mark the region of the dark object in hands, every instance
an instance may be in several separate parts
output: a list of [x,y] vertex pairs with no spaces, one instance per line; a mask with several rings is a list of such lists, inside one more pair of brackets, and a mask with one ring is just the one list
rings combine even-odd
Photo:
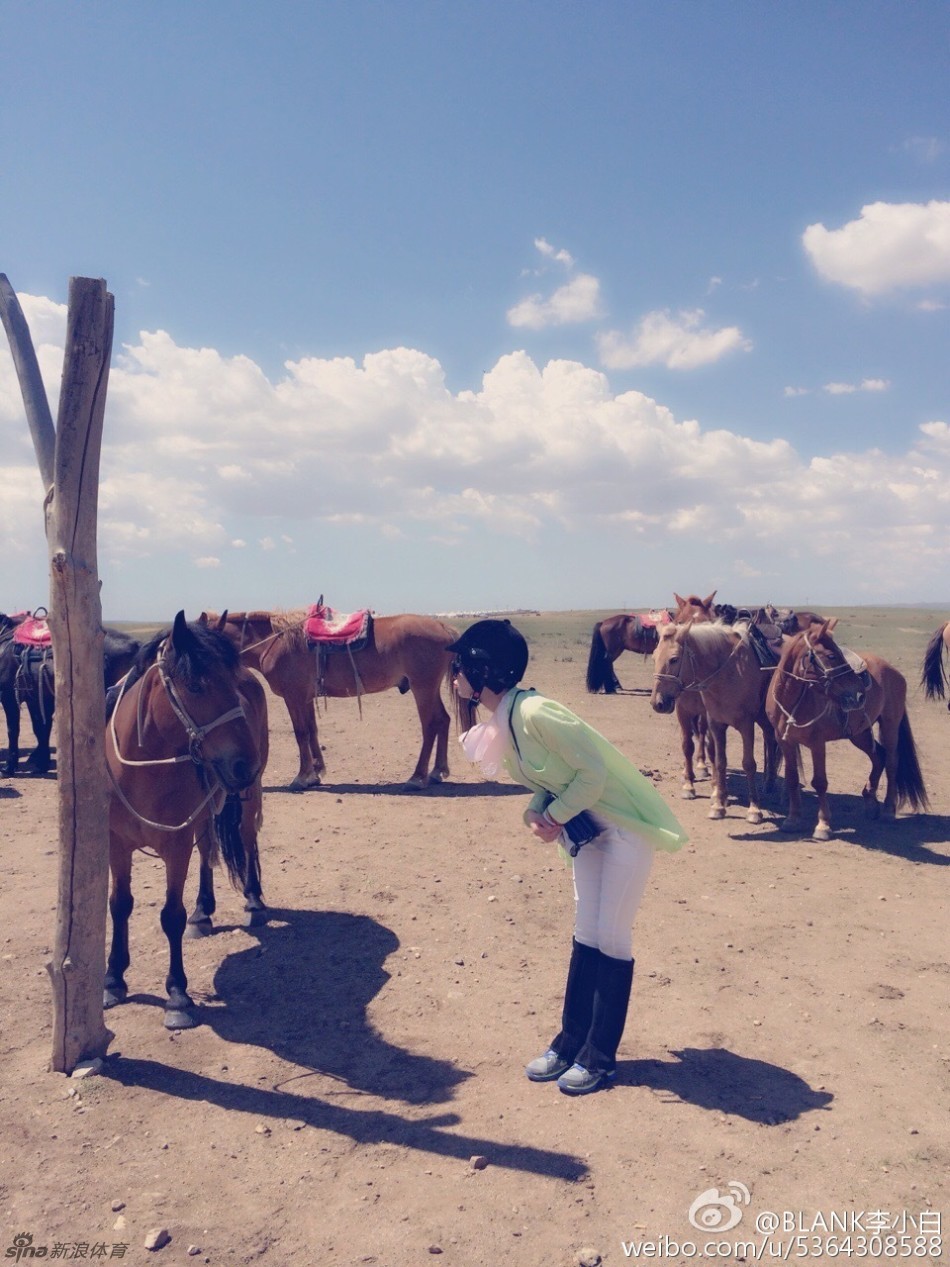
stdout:
[[[570,841],[569,853],[571,857],[576,857],[579,849],[591,841],[604,830],[590,811],[585,810],[580,812],[562,824],[562,828]],[[545,809],[555,798],[552,794],[545,803]]]

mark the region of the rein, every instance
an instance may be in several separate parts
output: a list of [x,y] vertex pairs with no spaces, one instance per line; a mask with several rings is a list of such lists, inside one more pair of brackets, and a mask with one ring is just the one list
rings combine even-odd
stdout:
[[128,674],[123,680],[109,723],[116,757],[120,764],[129,767],[147,767],[185,763],[191,761],[196,767],[200,778],[209,789],[190,816],[182,823],[175,825],[160,824],[145,817],[132,806],[119,786],[110,766],[109,773],[113,788],[124,807],[142,824],[161,831],[176,832],[191,825],[210,801],[223,787],[204,762],[200,746],[205,736],[219,726],[246,715],[242,702],[204,726],[199,726],[190,716],[171,677],[164,668],[164,648],[161,649],[159,659],[147,669],[139,681],[143,684],[138,693],[136,720],[138,744],[143,748],[143,700],[145,679],[152,670],[156,670],[175,714],[184,727],[188,740],[188,752],[170,757],[138,760],[124,757],[121,752],[115,726],[115,717],[126,690]]

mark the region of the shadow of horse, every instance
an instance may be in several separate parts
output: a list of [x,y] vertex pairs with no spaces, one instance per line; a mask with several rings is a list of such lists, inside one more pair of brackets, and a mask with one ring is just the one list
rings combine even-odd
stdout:
[[350,1089],[414,1104],[437,1103],[452,1099],[453,1088],[470,1075],[450,1063],[415,1054],[386,1042],[366,1016],[370,1004],[391,978],[383,965],[401,944],[393,932],[370,917],[339,912],[270,909],[267,925],[253,930],[254,937],[248,948],[227,956],[214,975],[214,1002],[201,1008],[199,1015],[224,1041],[267,1048],[287,1062],[343,1083]]
[[674,1061],[650,1060],[620,1061],[617,1076],[625,1082],[638,1084],[698,1107],[740,1117],[765,1125],[776,1125],[794,1120],[808,1112],[826,1109],[834,1097],[828,1092],[813,1089],[801,1078],[789,1070],[761,1060],[744,1057],[723,1048],[671,1050]]
[[[226,1042],[265,1048],[299,1069],[269,1089],[224,1081],[150,1060],[109,1057],[103,1074],[124,1085],[148,1088],[175,1097],[334,1132],[362,1144],[387,1142],[433,1154],[467,1161],[475,1154],[490,1155],[493,1164],[574,1182],[588,1172],[585,1163],[570,1154],[447,1132],[462,1122],[458,1113],[446,1112],[419,1119],[375,1107],[351,1107],[360,1094],[421,1106],[445,1103],[453,1098],[455,1086],[473,1075],[451,1063],[391,1045],[368,1021],[368,1006],[390,978],[382,963],[400,946],[394,932],[368,917],[336,912],[271,909],[269,926],[254,929],[254,944],[225,958],[214,978],[215,995],[196,1009],[202,1021]],[[310,1079],[318,1079],[321,1096],[303,1091]]]
[[[950,867],[950,850],[946,847],[950,837],[950,817],[921,811],[888,821],[867,818],[864,798],[860,794],[828,792],[828,799],[836,825],[836,839],[863,849],[889,855],[910,862]],[[803,827],[800,834],[780,830],[781,807],[770,802],[768,809],[778,815],[758,830],[729,833],[732,839],[774,845],[789,844],[804,841],[813,843],[809,827]],[[806,806],[814,805],[814,821],[817,821],[817,801],[807,793],[803,801]],[[943,852],[926,847],[932,844],[943,848]]]

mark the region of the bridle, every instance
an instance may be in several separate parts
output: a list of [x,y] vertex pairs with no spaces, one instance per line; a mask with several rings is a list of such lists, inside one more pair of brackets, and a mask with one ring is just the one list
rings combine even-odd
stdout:
[[117,796],[127,810],[140,822],[157,830],[175,832],[191,825],[208,803],[223,787],[203,757],[202,744],[205,737],[216,728],[247,714],[240,697],[237,704],[207,724],[199,725],[191,716],[166,666],[166,644],[162,643],[156,660],[141,677],[137,705],[136,722],[139,747],[144,746],[143,737],[144,723],[143,712],[144,682],[150,672],[157,672],[173,711],[185,730],[188,741],[188,752],[164,758],[132,759],[122,756],[115,727],[115,717],[128,683],[128,673],[123,680],[109,721],[115,755],[120,764],[129,767],[147,767],[178,764],[191,761],[197,769],[200,780],[208,790],[190,816],[182,823],[175,825],[160,824],[146,818],[131,805],[122,791],[109,767],[110,780]]
[[[859,706],[849,709],[831,696],[831,686],[836,679],[847,673],[855,673],[854,668],[843,659],[841,663],[830,667],[825,664],[818,653],[818,648],[811,641],[807,630],[802,635],[808,654],[799,660],[797,668],[804,659],[816,670],[818,676],[810,676],[784,668],[777,669],[782,675],[802,683],[802,690],[791,711],[785,708],[777,694],[773,694],[776,705],[786,719],[782,738],[786,738],[791,727],[803,729],[814,725],[828,714],[833,708],[838,707],[846,716],[845,730],[848,730],[847,715],[858,710]],[[825,707],[808,721],[798,721],[796,714],[815,686],[819,687],[826,698]]]
[[727,667],[743,644],[741,637],[727,657],[706,677],[700,681],[694,680],[687,685],[683,681],[683,676],[686,665],[687,655],[695,671],[695,655],[689,643],[684,641],[679,644],[683,653],[678,673],[660,672],[654,672],[654,680],[667,679],[677,682],[681,692],[693,692],[702,693],[715,678]]

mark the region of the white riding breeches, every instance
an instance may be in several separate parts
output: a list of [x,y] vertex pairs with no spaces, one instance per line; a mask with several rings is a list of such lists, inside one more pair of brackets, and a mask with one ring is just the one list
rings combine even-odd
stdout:
[[603,832],[579,850],[573,861],[575,908],[574,938],[579,942],[598,949],[604,954],[617,959],[632,959],[632,926],[645,890],[655,851],[652,845],[631,830],[608,823]]

